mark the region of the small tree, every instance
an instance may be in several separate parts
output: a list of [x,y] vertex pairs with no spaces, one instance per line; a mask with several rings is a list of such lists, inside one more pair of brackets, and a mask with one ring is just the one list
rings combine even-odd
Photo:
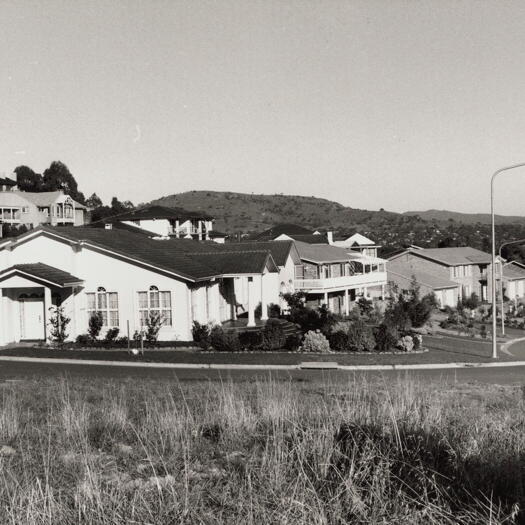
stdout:
[[370,299],[369,301],[365,296],[361,296],[357,302],[357,304],[359,308],[361,314],[368,317],[373,311],[374,310],[373,303]]
[[369,352],[373,350],[375,346],[375,342],[373,334],[370,328],[361,320],[356,320],[348,327],[348,346],[350,351],[361,352]]
[[155,312],[151,312],[146,321],[146,332],[145,337],[148,343],[152,344],[156,342],[158,338],[159,331],[163,323],[163,319],[160,313]]
[[101,312],[93,312],[89,319],[88,326],[88,334],[92,340],[96,340],[99,335],[103,325],[103,317]]
[[49,324],[51,325],[50,331],[50,335],[53,342],[60,344],[64,343],[68,336],[67,327],[71,320],[70,318],[65,315],[63,307],[57,306],[53,306],[49,308],[50,314]]

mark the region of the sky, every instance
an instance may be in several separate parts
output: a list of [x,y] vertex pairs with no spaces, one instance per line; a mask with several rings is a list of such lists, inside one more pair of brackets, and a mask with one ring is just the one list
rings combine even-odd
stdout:
[[[86,196],[95,192],[106,202],[114,196],[137,203],[190,189],[310,195],[331,199],[355,208],[401,211],[436,208],[467,212],[490,211],[490,176],[497,168],[525,161],[525,2],[478,0],[363,0],[230,0],[212,1],[190,0],[74,0],[0,0],[0,173],[9,174],[22,163],[41,173],[54,159],[66,162]],[[525,216],[525,171],[525,167],[500,175],[496,184],[496,212]]]

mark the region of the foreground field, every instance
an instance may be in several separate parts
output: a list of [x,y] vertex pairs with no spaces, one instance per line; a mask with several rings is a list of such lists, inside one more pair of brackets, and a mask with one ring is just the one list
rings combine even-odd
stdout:
[[167,379],[152,381],[63,380],[3,382],[0,412],[0,524],[75,524],[270,523],[364,523],[478,524],[524,523],[520,510],[525,503],[524,484],[525,407],[521,388],[458,386],[445,389],[436,384],[419,384],[408,378],[386,384],[380,380],[354,380],[347,383],[310,385],[270,379],[236,383],[204,382],[182,383]]

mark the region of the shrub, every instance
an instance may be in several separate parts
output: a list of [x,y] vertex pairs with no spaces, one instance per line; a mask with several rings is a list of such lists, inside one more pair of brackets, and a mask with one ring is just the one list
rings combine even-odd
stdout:
[[237,333],[233,332],[225,332],[220,325],[216,325],[211,329],[210,336],[210,341],[211,345],[216,351],[223,352],[233,352],[240,351],[241,347]]
[[349,327],[347,334],[347,340],[348,350],[358,352],[370,352],[374,350],[375,342],[372,330],[361,320],[354,321]]
[[419,350],[422,346],[423,339],[421,335],[419,334],[413,334],[412,337],[414,345],[413,349],[415,350]]
[[88,333],[90,337],[93,341],[97,339],[99,335],[103,325],[103,318],[101,312],[93,312],[89,319],[88,326]]
[[92,341],[92,339],[90,335],[86,334],[79,334],[76,339],[76,343],[82,345],[89,345]]
[[192,332],[193,340],[204,350],[208,350],[210,345],[210,329],[208,325],[202,325],[197,321],[193,321]]
[[277,304],[272,303],[268,305],[268,314],[269,318],[279,318],[281,315],[281,309],[279,305]]
[[349,346],[348,335],[345,331],[339,330],[329,334],[328,339],[330,347],[333,351],[340,352],[344,352],[350,350]]
[[396,345],[399,338],[398,332],[396,328],[386,323],[381,323],[377,328],[375,332],[376,350],[380,352],[387,352],[391,351]]
[[50,332],[51,340],[56,343],[61,344],[66,340],[68,336],[67,329],[67,325],[70,323],[71,319],[65,315],[63,307],[58,306],[54,306],[49,308],[50,314],[49,324],[51,325]]
[[480,328],[480,336],[485,339],[486,337],[487,339],[487,330],[485,325],[483,323]]
[[396,346],[397,349],[407,352],[411,352],[414,348],[414,342],[412,336],[408,335],[405,335],[398,340]]
[[262,336],[261,349],[268,351],[280,349],[284,346],[286,340],[286,336],[283,329],[281,322],[275,319],[269,319],[266,324],[262,332]]
[[304,337],[303,342],[301,349],[303,352],[326,353],[330,353],[330,346],[328,341],[324,335],[319,330],[315,331],[311,330],[306,333]]
[[151,313],[146,320],[146,331],[145,338],[148,343],[152,344],[157,341],[159,332],[162,325],[163,321],[162,317],[160,313]]
[[480,305],[480,301],[479,298],[476,293],[472,293],[469,297],[463,300],[463,305],[467,308],[468,308],[472,310],[476,309]]
[[127,336],[123,336],[116,339],[116,343],[120,346],[124,347],[128,346],[129,340]]
[[104,340],[109,343],[115,342],[118,336],[120,331],[119,328],[111,328],[106,332]]
[[357,304],[359,308],[360,313],[365,316],[369,316],[373,311],[374,310],[373,306],[373,302],[365,297],[366,296],[361,296],[357,302]]
[[303,338],[302,334],[298,333],[295,333],[288,335],[285,340],[284,349],[288,351],[297,351],[301,346]]
[[254,350],[260,347],[262,343],[262,333],[259,331],[246,331],[238,334],[238,337],[241,348],[249,350]]

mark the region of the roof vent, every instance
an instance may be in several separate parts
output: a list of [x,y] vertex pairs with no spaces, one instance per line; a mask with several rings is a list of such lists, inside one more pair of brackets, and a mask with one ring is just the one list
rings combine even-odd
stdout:
[[106,230],[112,230],[113,225],[111,224],[113,223],[105,223],[105,225],[104,225]]

